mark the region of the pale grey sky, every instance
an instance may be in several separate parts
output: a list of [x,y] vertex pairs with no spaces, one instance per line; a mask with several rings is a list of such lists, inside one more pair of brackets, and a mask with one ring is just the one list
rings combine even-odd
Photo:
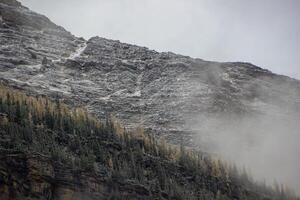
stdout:
[[207,60],[226,61],[243,61],[252,63],[277,73],[300,79],[300,0],[182,0],[63,0],[20,0],[23,4],[35,11],[44,14],[57,24],[62,26],[77,36],[82,36],[87,39],[92,36],[99,36],[148,47],[160,51],[170,51]]

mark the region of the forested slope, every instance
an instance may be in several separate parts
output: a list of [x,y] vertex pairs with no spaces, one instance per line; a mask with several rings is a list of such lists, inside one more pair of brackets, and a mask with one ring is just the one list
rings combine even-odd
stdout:
[[29,96],[15,89],[1,85],[0,90],[0,196],[0,200],[13,199],[127,199],[296,199],[292,193],[286,188],[277,186],[272,189],[263,184],[254,183],[247,174],[231,166],[200,152],[187,150],[182,147],[170,146],[162,140],[158,142],[152,137],[144,133],[142,128],[130,132],[121,127],[111,116],[105,122],[101,122],[80,108],[71,109],[59,100],[54,102],[44,97]]

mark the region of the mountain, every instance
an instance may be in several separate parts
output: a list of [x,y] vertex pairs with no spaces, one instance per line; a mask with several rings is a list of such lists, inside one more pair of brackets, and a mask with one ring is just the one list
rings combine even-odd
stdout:
[[[191,147],[199,148],[203,151],[212,152],[224,152],[229,147],[220,145],[220,141],[230,146],[239,146],[229,153],[234,157],[241,147],[252,145],[259,145],[260,139],[265,137],[268,142],[272,138],[282,141],[282,134],[292,142],[297,141],[297,131],[300,127],[298,122],[300,110],[300,81],[282,75],[278,75],[249,63],[235,62],[220,63],[202,60],[167,52],[160,53],[147,48],[98,37],[94,37],[87,40],[75,36],[61,27],[56,25],[46,17],[30,10],[14,0],[0,0],[0,79],[3,84],[21,90],[30,95],[46,96],[53,100],[60,99],[69,106],[83,107],[100,119],[106,119],[108,115],[113,115],[128,129],[133,129],[137,127],[144,127],[145,131],[150,134],[174,144],[181,144]],[[235,137],[244,136],[237,144],[227,140],[233,131]],[[297,184],[298,175],[289,174],[294,180],[293,184]],[[293,131],[287,131],[286,127],[293,127]],[[289,149],[288,145],[283,145],[281,149]],[[280,171],[285,175],[286,168]],[[298,148],[293,147],[293,151],[297,152]],[[255,135],[249,134],[255,130]],[[300,160],[298,155],[294,160]],[[280,129],[280,138],[277,132]],[[264,159],[268,159],[263,153]]]
[[156,132],[162,133],[169,139],[175,142],[179,133],[189,134],[193,132],[185,125],[200,113],[217,114],[239,114],[244,113],[263,114],[268,107],[274,107],[274,112],[283,106],[291,106],[295,111],[300,111],[300,81],[277,75],[248,63],[223,63],[211,62],[170,53],[159,53],[146,48],[97,37],[93,37],[87,41],[81,38],[77,38],[45,17],[35,13],[13,1],[1,1],[1,50],[0,70],[1,80],[34,93],[55,97],[59,96],[69,103],[86,107],[90,111],[103,119],[108,113],[112,113],[128,127],[135,127],[141,125]]

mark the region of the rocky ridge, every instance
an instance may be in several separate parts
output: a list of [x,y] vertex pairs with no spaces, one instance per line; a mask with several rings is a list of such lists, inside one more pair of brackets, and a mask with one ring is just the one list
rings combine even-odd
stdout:
[[61,27],[54,24],[46,17],[33,12],[16,1],[0,0],[1,23],[0,28],[0,77],[2,81],[32,93],[62,98],[71,105],[83,106],[101,118],[112,113],[128,127],[144,126],[147,130],[165,136],[170,142],[179,143],[184,140],[185,144],[193,145],[193,130],[189,124],[201,123],[194,119],[201,115],[265,115],[272,115],[280,109],[285,111],[287,115],[291,112],[300,111],[300,82],[284,76],[277,75],[248,63],[225,63],[211,62],[167,52],[161,53],[146,48],[97,37],[86,40],[74,36]]

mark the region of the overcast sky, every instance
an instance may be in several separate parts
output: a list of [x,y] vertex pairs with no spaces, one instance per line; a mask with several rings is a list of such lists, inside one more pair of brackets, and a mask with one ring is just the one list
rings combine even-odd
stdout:
[[158,51],[170,51],[207,60],[226,61],[243,61],[252,63],[277,73],[300,79],[300,0],[191,0],[72,0],[21,0],[23,4],[32,9],[47,16],[57,24],[62,26],[77,36],[81,36],[87,39],[92,36],[99,36],[148,47]]

